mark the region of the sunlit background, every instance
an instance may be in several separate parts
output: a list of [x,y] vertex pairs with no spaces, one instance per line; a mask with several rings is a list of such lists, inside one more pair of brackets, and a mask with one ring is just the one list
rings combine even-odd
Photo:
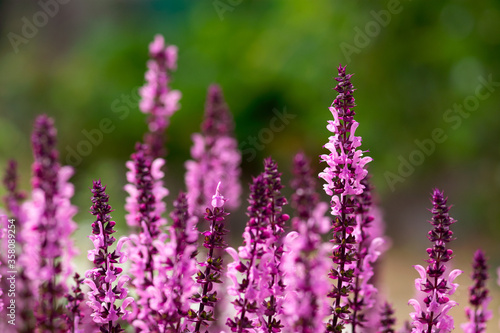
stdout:
[[[179,47],[178,69],[173,76],[172,87],[182,92],[181,108],[173,117],[168,132],[168,169],[166,183],[171,192],[168,205],[183,187],[184,161],[188,160],[192,133],[199,131],[208,84],[221,84],[236,123],[236,135],[242,147],[254,149],[258,156],[243,154],[243,184],[262,171],[262,159],[270,155],[278,161],[285,185],[289,185],[291,161],[294,153],[301,149],[310,156],[317,171],[324,167],[317,162],[330,133],[324,128],[331,115],[328,109],[335,96],[336,67],[341,62],[354,77],[357,119],[360,124],[357,133],[363,136],[363,147],[374,160],[370,166],[392,245],[380,269],[386,282],[381,289],[397,308],[400,326],[410,310],[406,303],[413,296],[414,264],[425,264],[430,194],[434,187],[442,188],[454,206],[450,213],[459,221],[453,226],[457,239],[451,245],[456,255],[454,265],[466,272],[458,280],[462,287],[458,293],[463,304],[466,300],[473,251],[479,246],[488,252],[491,268],[491,286],[498,295],[495,269],[500,263],[498,240],[500,236],[500,2],[492,0],[474,1],[381,1],[293,0],[259,1],[241,0],[189,1],[76,0],[0,1],[0,166],[12,157],[20,163],[22,189],[29,190],[31,171],[30,133],[35,116],[44,112],[54,118],[57,126],[61,163],[74,165],[76,170],[73,180],[76,190],[73,202],[79,207],[77,241],[82,253],[80,267],[87,266],[85,255],[92,243],[86,238],[92,221],[88,213],[91,181],[98,178],[107,184],[115,219],[124,235],[125,163],[146,129],[145,116],[137,107],[137,89],[143,84],[149,45],[156,33],[164,34],[166,42]],[[98,129],[102,120],[108,118],[114,127],[86,156],[73,156],[86,131]],[[270,139],[252,146],[251,141],[266,129],[277,112],[290,115],[287,124]],[[245,221],[244,208],[230,216],[231,244],[238,246]],[[487,332],[497,332],[499,300],[491,302],[495,316]],[[456,312],[458,324],[463,320],[463,305]]]

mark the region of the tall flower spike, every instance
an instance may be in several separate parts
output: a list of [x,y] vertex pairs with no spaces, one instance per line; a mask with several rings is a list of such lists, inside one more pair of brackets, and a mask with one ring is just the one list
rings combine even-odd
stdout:
[[394,327],[394,325],[396,321],[394,317],[394,311],[392,307],[389,303],[386,302],[383,306],[380,316],[380,325],[377,331],[377,333],[393,333],[395,332]]
[[191,152],[192,160],[186,161],[186,170],[185,181],[188,192],[188,196],[190,211],[199,216],[203,215],[205,207],[210,206],[210,199],[220,181],[222,185],[221,190],[229,199],[226,205],[228,209],[236,209],[240,205],[241,186],[239,181],[240,173],[241,154],[238,149],[238,145],[233,133],[234,124],[232,116],[224,100],[221,88],[217,85],[211,85],[208,90],[204,119],[201,126],[202,133],[196,133],[192,135],[193,145]]
[[435,189],[432,196],[432,201],[433,207],[431,211],[433,216],[430,222],[433,228],[428,234],[428,239],[433,243],[433,247],[426,250],[429,256],[427,269],[418,264],[414,266],[421,277],[415,280],[415,284],[417,291],[425,293],[425,297],[422,304],[415,299],[409,300],[409,304],[413,306],[416,312],[409,313],[414,327],[412,333],[432,333],[437,332],[442,333],[451,332],[454,328],[454,320],[448,313],[450,309],[458,304],[454,301],[450,300],[449,296],[456,291],[458,284],[453,283],[454,279],[463,272],[456,269],[452,271],[446,276],[445,272],[446,268],[445,263],[451,260],[453,253],[452,249],[447,249],[447,245],[453,238],[453,233],[449,227],[456,221],[448,215],[450,207],[447,206],[447,199],[439,189]]
[[63,308],[59,301],[67,291],[65,280],[71,276],[73,269],[71,265],[72,259],[76,253],[70,236],[76,228],[76,224],[72,219],[78,209],[69,202],[74,192],[74,186],[67,181],[73,175],[73,169],[68,166],[60,167],[58,160],[58,152],[56,148],[56,130],[52,119],[44,115],[36,117],[32,139],[32,144],[34,156],[31,200],[23,204],[20,211],[20,219],[23,220],[22,237],[24,245],[19,261],[26,275],[31,281],[31,295],[39,295],[34,312],[37,320],[37,326],[44,330],[52,330],[65,329],[65,323],[61,315]]
[[323,320],[330,313],[329,302],[327,295],[331,285],[328,278],[328,273],[331,263],[327,256],[331,246],[322,242],[321,236],[330,230],[330,220],[325,215],[328,209],[328,204],[319,201],[319,197],[315,190],[316,180],[313,176],[309,161],[302,152],[295,156],[293,163],[294,167],[293,171],[294,177],[291,186],[294,191],[292,195],[292,205],[295,209],[296,215],[292,220],[293,231],[285,237],[282,264],[286,288],[286,297],[283,303],[283,310],[284,332],[324,332],[324,326]]
[[[247,213],[249,220],[243,234],[244,246],[239,247],[238,251],[232,248],[225,249],[232,257],[234,262],[229,264],[227,275],[233,282],[234,287],[228,288],[228,294],[237,298],[232,302],[237,312],[234,318],[228,318],[226,324],[234,332],[253,332],[252,329],[258,328],[258,332],[280,332],[283,326],[278,318],[282,313],[282,304],[284,297],[283,272],[280,264],[283,251],[281,236],[284,230],[284,224],[289,218],[288,214],[283,214],[282,207],[288,202],[281,194],[281,179],[275,162],[268,158],[265,162],[265,171],[253,180]],[[238,282],[238,275],[243,274],[242,282]]]
[[[115,250],[111,251],[111,247],[116,240],[113,236],[115,223],[109,214],[113,211],[108,203],[109,197],[105,192],[106,187],[102,185],[100,180],[93,181],[91,214],[96,216],[96,220],[92,224],[92,233],[89,237],[93,243],[94,249],[88,251],[88,259],[93,262],[94,268],[86,271],[84,283],[88,285],[91,289],[87,294],[87,305],[91,308],[93,312],[91,316],[94,322],[98,324],[102,333],[116,333],[124,331],[118,321],[120,318],[126,320],[130,313],[126,308],[133,302],[133,297],[127,297],[128,291],[125,285],[130,279],[127,275],[121,274],[123,270],[115,265],[126,262],[126,257],[122,249],[123,244],[128,238],[121,238],[118,242]],[[121,306],[116,304],[116,300],[123,300]]]
[[199,270],[197,276],[197,281],[201,286],[201,294],[197,294],[192,298],[199,303],[199,307],[198,311],[190,311],[190,320],[195,321],[195,328],[193,332],[200,333],[201,325],[208,326],[208,321],[215,321],[213,310],[206,311],[206,307],[214,309],[217,301],[217,289],[214,284],[222,284],[221,275],[223,267],[223,260],[221,256],[215,256],[214,249],[224,249],[228,246],[224,240],[224,235],[228,233],[224,226],[224,219],[229,213],[224,212],[224,205],[226,200],[219,191],[221,183],[219,183],[215,193],[212,197],[212,209],[206,208],[205,220],[209,221],[210,225],[209,229],[203,233],[205,237],[203,246],[208,250],[206,261],[200,265],[205,269]]
[[68,302],[66,306],[67,312],[66,317],[68,328],[68,332],[75,333],[80,333],[81,331],[79,327],[84,316],[84,314],[80,306],[80,305],[84,298],[84,295],[81,289],[81,285],[84,279],[79,277],[81,276],[76,272],[73,277],[75,285],[72,289],[73,294],[69,293],[65,296]]
[[[191,299],[198,289],[193,277],[196,273],[196,263],[198,233],[196,226],[198,219],[188,213],[186,194],[180,192],[173,205],[174,208],[170,215],[173,222],[167,234],[163,233],[153,244],[158,250],[158,254],[154,255],[155,265],[158,271],[153,280],[153,286],[149,287],[147,291],[151,296],[150,305],[152,311],[150,314],[156,319],[158,327],[149,328],[151,331],[168,332],[183,332],[190,328],[191,323],[187,322],[188,313],[193,303]],[[137,326],[144,331],[147,327]]]
[[352,315],[347,302],[352,289],[354,269],[346,267],[356,262],[356,240],[353,232],[356,225],[354,196],[362,194],[364,187],[361,181],[368,175],[365,165],[371,161],[371,157],[363,157],[363,150],[356,150],[361,144],[361,137],[355,136],[355,131],[359,125],[353,118],[355,114],[353,109],[356,105],[353,96],[354,88],[350,81],[352,74],[346,74],[345,67],[339,66],[336,81],[340,82],[334,87],[338,94],[329,109],[335,119],[328,121],[327,129],[335,135],[329,137],[329,141],[325,146],[331,153],[327,155],[321,155],[321,160],[327,163],[327,167],[318,175],[326,181],[323,188],[327,194],[332,196],[331,203],[332,213],[334,217],[333,226],[333,240],[334,246],[332,259],[334,264],[329,276],[334,280],[334,286],[328,296],[333,298],[332,317],[326,328],[328,332],[341,333],[346,323],[352,322]]
[[137,143],[136,152],[131,155],[132,160],[126,163],[129,170],[127,176],[128,184],[123,188],[130,194],[127,198],[125,207],[127,212],[126,219],[128,225],[136,228],[139,232],[130,236],[131,244],[127,250],[131,263],[130,273],[132,277],[131,283],[135,288],[138,298],[136,303],[139,310],[132,315],[137,319],[137,323],[151,327],[156,327],[158,323],[150,307],[152,294],[148,292],[148,287],[152,286],[155,273],[157,269],[154,264],[154,256],[159,252],[154,244],[161,232],[160,227],[166,224],[166,220],[162,216],[166,209],[163,198],[168,194],[168,190],[164,188],[162,183],[163,173],[160,168],[164,165],[164,161],[161,157],[154,160],[148,155],[148,145]]
[[169,124],[170,118],[180,107],[179,102],[182,94],[177,90],[171,90],[168,85],[170,82],[170,72],[176,69],[177,65],[177,46],[166,46],[162,35],[156,35],[154,40],[149,46],[150,59],[147,64],[148,70],[145,75],[146,83],[140,90],[141,101],[139,105],[140,109],[143,113],[149,114],[148,123],[149,131],[145,136],[144,141],[148,146],[150,150],[150,154],[153,158],[162,157],[165,155],[164,143],[165,139],[165,131]]
[[488,267],[484,253],[481,250],[477,250],[474,255],[472,276],[473,284],[469,289],[469,300],[470,306],[465,308],[466,315],[469,321],[461,325],[462,330],[466,333],[482,333],[486,331],[487,321],[492,318],[492,311],[488,309],[488,305],[491,300],[486,284],[488,279]]
[[360,328],[365,331],[370,329],[370,320],[372,325],[378,322],[378,315],[372,311],[377,301],[378,290],[373,283],[372,279],[374,275],[374,265],[384,249],[386,241],[381,237],[373,237],[373,228],[372,223],[375,219],[371,192],[373,188],[369,181],[368,176],[360,182],[364,188],[363,194],[355,196],[355,211],[357,224],[353,232],[356,238],[357,247],[356,251],[356,262],[347,267],[354,268],[355,274],[353,285],[353,293],[349,300],[349,307],[352,311],[352,333],[360,332]]
[[[18,183],[17,166],[17,162],[14,160],[9,160],[7,166],[4,178],[3,179],[3,183],[8,193],[4,196],[4,200],[6,207],[10,212],[12,217],[19,218],[20,203],[24,200],[26,196],[24,192],[19,192],[17,187]],[[18,232],[21,230],[17,230]]]
[[310,161],[303,152],[299,152],[294,156],[293,163],[293,173],[294,177],[291,183],[291,187],[294,191],[291,198],[291,204],[295,211],[295,215],[297,218],[292,219],[292,225],[295,231],[298,227],[301,222],[309,220],[314,214],[314,209],[319,202],[319,195],[316,191],[316,180],[313,176],[313,172],[310,165]]

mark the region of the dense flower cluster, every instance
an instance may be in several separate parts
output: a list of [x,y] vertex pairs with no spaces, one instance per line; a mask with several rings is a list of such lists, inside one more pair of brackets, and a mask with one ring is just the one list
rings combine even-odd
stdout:
[[485,255],[482,250],[477,250],[473,259],[473,268],[472,279],[474,284],[469,289],[469,300],[470,306],[465,309],[466,315],[469,321],[461,325],[461,327],[465,333],[482,333],[486,331],[486,322],[492,318],[492,311],[488,309],[488,305],[491,300],[486,284],[488,279],[488,268]]
[[147,290],[152,285],[155,273],[154,256],[159,252],[153,244],[159,238],[161,226],[166,224],[166,220],[161,217],[166,209],[163,198],[168,194],[168,190],[164,188],[162,183],[163,173],[161,169],[164,163],[163,158],[152,159],[148,153],[148,146],[137,143],[136,151],[132,156],[132,160],[127,162],[127,179],[129,183],[124,188],[129,194],[126,200],[125,208],[129,212],[126,216],[127,225],[137,228],[140,233],[130,235],[131,245],[127,251],[131,262],[130,273],[132,277],[132,285],[136,288],[139,298],[137,303],[138,311],[134,312],[134,316],[137,320],[136,325],[155,326],[157,322],[150,307],[150,295]]
[[327,295],[331,287],[328,277],[328,272],[331,262],[328,257],[330,247],[328,243],[323,243],[321,237],[330,230],[330,219],[324,216],[328,209],[328,204],[319,201],[319,197],[316,191],[316,180],[310,167],[308,159],[302,152],[295,156],[293,169],[294,177],[291,186],[294,191],[291,203],[296,212],[295,216],[292,220],[293,231],[286,236],[284,243],[285,247],[282,262],[284,277],[284,282],[287,288],[286,297],[283,303],[284,320],[286,327],[300,333],[310,333],[322,331],[324,327],[323,321],[330,311]]
[[76,228],[76,224],[72,219],[78,210],[71,204],[70,200],[74,192],[74,186],[68,182],[73,173],[73,169],[68,166],[60,166],[58,160],[58,152],[56,148],[56,131],[53,120],[45,115],[41,115],[35,120],[32,142],[34,156],[31,199],[23,204],[19,213],[22,224],[22,239],[24,243],[23,250],[19,261],[31,283],[31,295],[39,295],[34,311],[38,326],[48,330],[65,329],[65,323],[61,320],[62,306],[58,300],[62,298],[67,290],[65,281],[72,273],[73,269],[71,265],[72,259],[76,253],[71,235]]
[[208,321],[215,321],[213,310],[206,311],[205,308],[215,308],[215,305],[218,300],[217,295],[217,289],[214,284],[222,284],[221,278],[223,267],[223,260],[221,256],[216,256],[214,251],[217,249],[225,249],[227,245],[224,239],[224,235],[228,233],[224,226],[225,216],[230,215],[224,211],[224,206],[226,199],[221,195],[220,190],[220,182],[217,187],[216,192],[212,197],[211,208],[206,208],[205,219],[210,222],[210,229],[204,232],[204,241],[203,245],[208,251],[206,260],[199,264],[205,269],[198,271],[196,280],[201,286],[202,292],[193,296],[194,301],[200,304],[198,311],[191,311],[189,317],[195,324],[194,332],[199,333],[202,325],[208,326]]
[[378,321],[378,318],[372,316],[378,314],[372,310],[376,304],[378,291],[371,280],[374,275],[374,265],[384,249],[386,241],[381,237],[376,237],[377,232],[371,229],[378,226],[372,224],[376,219],[376,209],[374,209],[372,199],[372,187],[367,177],[360,182],[364,189],[363,193],[355,197],[355,212],[357,221],[356,226],[353,232],[356,238],[357,247],[356,250],[356,262],[347,266],[353,268],[355,275],[352,291],[354,291],[348,301],[350,309],[352,309],[352,332],[368,330],[369,325]]
[[190,211],[201,217],[205,207],[210,206],[210,198],[220,181],[221,185],[221,191],[225,193],[227,197],[231,198],[226,205],[230,210],[238,208],[241,191],[240,178],[240,170],[241,154],[238,149],[238,145],[233,133],[234,123],[230,112],[224,100],[221,88],[217,85],[210,85],[206,102],[204,120],[202,124],[202,133],[196,133],[192,135],[193,145],[191,152],[192,160],[186,161],[186,171],[185,180],[188,191],[188,199]]
[[[231,247],[226,250],[235,261],[228,265],[227,276],[233,281],[233,286],[228,288],[228,294],[236,298],[232,303],[237,311],[236,317],[227,320],[227,325],[234,332],[249,332],[258,328],[260,332],[279,332],[283,326],[278,318],[282,311],[282,305],[284,294],[283,274],[280,264],[283,249],[281,244],[281,236],[284,230],[284,224],[290,217],[282,212],[282,208],[287,202],[280,192],[282,188],[280,174],[277,170],[277,164],[269,158],[264,161],[265,171],[255,178],[250,188],[249,206],[247,212],[249,219],[243,235],[244,243],[237,251]],[[239,272],[243,274],[243,279],[238,281]]]
[[179,101],[181,97],[181,93],[177,90],[171,90],[168,85],[171,79],[169,73],[177,68],[177,47],[172,45],[166,47],[163,36],[157,35],[149,47],[150,59],[147,64],[148,70],[145,75],[146,83],[140,90],[141,100],[139,106],[141,111],[149,115],[148,121],[149,131],[145,136],[144,141],[148,146],[152,157],[161,157],[165,155],[164,143],[165,129],[169,126],[170,117],[180,108]]
[[[320,157],[328,166],[318,175],[325,180],[324,189],[330,199],[330,205],[316,193],[316,180],[308,159],[302,152],[294,157],[291,201],[293,209],[290,226],[286,223],[291,217],[283,212],[287,201],[277,163],[270,158],[264,159],[264,171],[252,180],[242,247],[226,247],[226,209],[234,209],[239,205],[241,156],[233,131],[234,124],[219,86],[213,85],[209,88],[201,134],[193,135],[192,160],[186,163],[186,192],[180,192],[167,216],[166,203],[167,190],[163,185],[165,156],[164,135],[172,115],[179,107],[180,93],[169,89],[170,72],[176,68],[177,48],[164,43],[163,37],[157,36],[151,44],[146,84],[141,90],[140,110],[148,115],[149,130],[127,163],[125,219],[133,234],[116,240],[109,199],[101,180],[93,181],[91,214],[95,217],[89,237],[93,245],[86,255],[93,265],[82,278],[70,265],[75,254],[70,236],[77,226],[72,219],[77,209],[70,203],[74,190],[69,180],[74,170],[59,164],[54,121],[45,115],[36,118],[32,141],[34,159],[32,186],[27,202],[18,187],[16,162],[8,163],[3,183],[5,187],[4,206],[0,211],[0,314],[17,316],[15,323],[0,321],[0,331],[37,332],[107,333],[128,331],[159,333],[202,333],[228,331],[242,333],[361,333],[395,333],[396,320],[392,304],[380,304],[376,282],[380,282],[375,264],[387,245],[380,211],[374,203],[366,165],[372,160],[360,150],[361,138],[355,135],[358,124],[354,119],[354,88],[344,66],[339,66],[336,90],[338,94],[330,108],[333,118],[326,127],[332,133],[325,147],[331,152]],[[398,333],[446,333],[455,329],[449,310],[458,304],[449,298],[459,286],[453,281],[462,271],[446,268],[454,253],[447,247],[453,236],[447,200],[437,188],[432,195],[432,229],[427,236],[433,245],[428,250],[427,266],[414,265],[420,276],[414,282],[419,295],[408,303],[414,307],[410,322],[401,324]],[[473,284],[469,289],[470,306],[465,309],[468,320],[461,328],[467,333],[483,333],[493,313],[487,308],[490,297],[486,285],[488,274],[485,253],[476,251],[473,265]],[[227,266],[223,260],[226,253],[234,259]],[[10,308],[14,293],[16,310]],[[16,269],[14,284],[10,270]],[[237,230],[237,217],[231,227]],[[14,217],[12,227],[7,216]],[[123,265],[129,257],[131,266]],[[67,284],[72,274],[74,283]],[[329,210],[333,218],[325,216]]]
[[[96,216],[96,220],[92,225],[92,233],[89,237],[95,248],[88,251],[88,259],[93,262],[94,267],[86,272],[84,282],[91,288],[87,295],[88,299],[87,304],[93,311],[91,315],[95,323],[98,323],[101,333],[118,333],[123,331],[118,320],[121,318],[125,320],[130,313],[126,308],[133,302],[133,297],[127,297],[128,291],[125,285],[130,279],[127,275],[122,274],[122,268],[116,267],[116,264],[125,262],[126,258],[125,254],[122,250],[123,243],[129,239],[121,238],[118,242],[115,250],[111,251],[111,247],[116,240],[113,236],[115,223],[109,214],[113,211],[108,203],[109,197],[105,192],[106,187],[102,185],[100,179],[93,182],[92,194],[93,192],[91,211],[92,215]],[[116,304],[116,300],[123,300],[121,306]]]
[[329,108],[335,120],[328,120],[327,129],[334,134],[325,146],[331,153],[327,155],[321,155],[322,161],[327,163],[327,167],[318,175],[328,183],[323,185],[325,192],[332,197],[331,201],[332,213],[334,217],[333,226],[333,240],[334,246],[332,259],[335,266],[330,273],[330,278],[334,280],[335,284],[328,296],[333,298],[332,319],[328,326],[326,331],[339,333],[343,330],[345,325],[353,321],[352,312],[349,308],[348,298],[354,287],[353,285],[355,273],[357,241],[353,232],[357,225],[355,206],[355,196],[363,193],[364,186],[361,181],[367,176],[366,164],[371,161],[371,157],[363,157],[363,150],[356,150],[361,144],[361,137],[354,135],[359,124],[353,118],[355,114],[353,109],[356,105],[353,96],[354,89],[350,80],[353,74],[346,74],[345,67],[339,66],[338,70],[337,85],[334,89],[339,93]]
[[435,189],[432,196],[432,202],[433,206],[432,211],[433,217],[430,222],[434,228],[428,234],[428,239],[433,243],[433,247],[426,250],[429,256],[427,269],[420,265],[414,266],[421,277],[415,280],[415,286],[417,290],[426,294],[422,304],[415,299],[410,299],[409,304],[413,306],[415,311],[410,314],[413,321],[413,333],[451,332],[454,328],[454,320],[448,313],[450,309],[458,304],[454,301],[450,300],[449,296],[456,291],[458,284],[453,283],[454,279],[463,272],[456,269],[447,274],[445,264],[452,259],[453,251],[447,248],[447,244],[453,239],[453,233],[449,227],[456,222],[448,213],[450,208],[447,205],[447,199],[439,189]]
[[196,266],[197,242],[199,234],[196,228],[198,218],[188,213],[187,197],[182,191],[174,202],[174,208],[170,215],[173,223],[169,228],[167,233],[161,234],[159,239],[154,244],[159,253],[155,257],[155,265],[158,269],[158,274],[154,276],[153,285],[148,291],[152,298],[151,307],[157,313],[154,317],[158,324],[160,332],[170,332],[185,331],[190,325],[187,319],[192,303],[191,299],[198,289],[194,279],[196,272]]

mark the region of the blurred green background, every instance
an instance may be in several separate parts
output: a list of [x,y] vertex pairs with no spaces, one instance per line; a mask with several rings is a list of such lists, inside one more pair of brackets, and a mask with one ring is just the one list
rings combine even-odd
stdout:
[[[393,277],[392,267],[402,267],[404,287],[386,287],[389,294],[411,296],[415,273],[410,265],[423,262],[427,241],[429,197],[433,186],[444,189],[454,207],[451,212],[459,222],[455,225],[457,265],[467,272],[473,249],[480,246],[488,251],[493,268],[499,265],[498,242],[500,234],[500,115],[500,64],[500,2],[492,0],[476,1],[381,1],[299,0],[253,1],[249,0],[169,1],[109,0],[9,1],[0,1],[0,166],[12,157],[20,162],[22,189],[29,189],[31,161],[30,134],[34,117],[41,112],[55,117],[62,163],[66,164],[69,149],[75,149],[85,137],[81,131],[98,129],[101,119],[109,118],[115,128],[76,165],[74,202],[80,210],[75,219],[81,225],[76,237],[84,253],[91,243],[86,238],[91,220],[88,212],[91,181],[99,177],[108,187],[115,218],[124,232],[125,164],[146,129],[145,116],[137,109],[137,88],[143,85],[149,44],[156,33],[164,34],[166,42],[179,47],[178,69],[173,76],[172,87],[182,92],[181,109],[173,116],[168,132],[168,171],[166,183],[171,192],[169,203],[183,186],[184,161],[188,159],[192,133],[199,130],[207,87],[213,81],[221,85],[236,122],[236,136],[241,144],[269,127],[275,109],[296,116],[261,149],[255,159],[243,154],[243,184],[261,171],[263,158],[271,155],[280,163],[284,183],[288,185],[292,155],[301,149],[311,156],[317,171],[324,167],[317,162],[329,135],[325,127],[332,114],[327,110],[334,98],[336,67],[342,62],[354,76],[357,119],[360,124],[357,133],[363,137],[363,146],[374,159],[370,166],[392,243],[385,274]],[[444,138],[426,156],[415,140],[428,143],[435,128],[441,128]],[[230,227],[238,237],[245,223],[243,209],[234,214]],[[401,172],[399,181],[388,182],[387,177]],[[453,111],[457,106],[473,110],[462,114]],[[488,89],[482,86],[480,77],[493,82]],[[416,162],[408,168],[400,165],[402,160]],[[405,299],[396,304],[407,312]],[[468,276],[462,276],[460,282],[468,285]],[[41,6],[48,3],[57,3],[55,7]],[[408,263],[407,254],[416,260]],[[34,31],[26,26],[36,23]]]

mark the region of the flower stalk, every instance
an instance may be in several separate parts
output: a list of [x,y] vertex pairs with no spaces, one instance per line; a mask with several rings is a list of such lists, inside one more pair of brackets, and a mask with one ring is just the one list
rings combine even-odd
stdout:
[[356,226],[355,205],[355,196],[363,193],[364,185],[360,182],[368,175],[365,165],[371,161],[371,157],[363,157],[363,150],[356,150],[361,144],[361,137],[355,136],[355,131],[359,124],[354,119],[355,112],[353,109],[356,105],[353,95],[354,89],[350,80],[353,74],[346,74],[345,67],[339,66],[338,70],[337,85],[335,89],[338,93],[330,108],[334,120],[328,121],[327,129],[334,134],[325,146],[331,154],[321,156],[322,161],[327,163],[327,167],[318,175],[326,181],[323,187],[326,193],[332,197],[331,202],[333,221],[333,240],[334,246],[332,258],[334,266],[331,270],[329,276],[336,282],[328,296],[333,298],[332,317],[327,326],[327,332],[341,333],[346,324],[353,322],[352,312],[349,308],[348,299],[353,290],[353,285],[355,274],[354,266],[357,259],[356,254],[357,243],[353,232]]
[[229,231],[224,228],[225,216],[229,215],[224,209],[224,205],[227,200],[220,194],[220,182],[217,187],[216,192],[212,197],[212,209],[206,208],[205,219],[210,222],[210,229],[202,234],[205,236],[203,246],[208,250],[206,262],[202,263],[202,267],[205,267],[204,271],[199,270],[197,274],[197,283],[201,285],[202,292],[193,296],[194,301],[199,303],[198,311],[190,311],[190,319],[195,322],[195,326],[194,333],[200,333],[201,325],[208,326],[208,321],[215,321],[213,309],[207,312],[204,308],[210,308],[214,309],[217,301],[217,291],[214,286],[215,283],[222,284],[221,276],[223,268],[223,260],[221,256],[215,256],[214,249],[223,249],[228,248],[223,236]]
[[[118,242],[115,250],[111,250],[111,246],[115,243],[116,239],[111,235],[115,232],[114,227],[116,223],[111,220],[110,214],[112,209],[108,202],[110,197],[105,193],[106,187],[102,185],[100,180],[93,181],[91,214],[96,216],[96,220],[92,224],[92,233],[89,237],[95,248],[88,251],[88,259],[93,262],[94,268],[86,271],[84,283],[88,285],[91,289],[87,294],[88,301],[86,302],[93,312],[91,316],[94,322],[98,324],[102,333],[118,333],[124,331],[119,322],[120,319],[126,320],[131,312],[126,309],[133,301],[133,297],[127,297],[129,290],[124,286],[130,279],[128,275],[122,274],[122,268],[117,267],[116,264],[125,262],[126,258],[125,254],[122,250],[123,243],[129,239],[121,238]],[[116,300],[123,300],[121,306],[116,304]]]
[[427,269],[420,265],[414,266],[421,277],[415,280],[416,289],[426,295],[423,301],[423,306],[415,299],[409,300],[409,304],[416,310],[409,315],[413,320],[412,324],[414,327],[413,332],[418,333],[451,332],[454,328],[454,320],[448,313],[450,309],[458,304],[449,298],[457,289],[458,284],[453,283],[454,279],[463,272],[457,269],[451,271],[446,277],[446,263],[452,259],[453,255],[453,251],[447,248],[447,244],[453,239],[453,233],[450,228],[456,221],[448,214],[450,207],[447,206],[447,199],[439,189],[435,189],[432,195],[432,203],[433,207],[431,211],[433,216],[430,222],[433,228],[428,234],[428,239],[433,243],[433,247],[426,250],[429,256]]

